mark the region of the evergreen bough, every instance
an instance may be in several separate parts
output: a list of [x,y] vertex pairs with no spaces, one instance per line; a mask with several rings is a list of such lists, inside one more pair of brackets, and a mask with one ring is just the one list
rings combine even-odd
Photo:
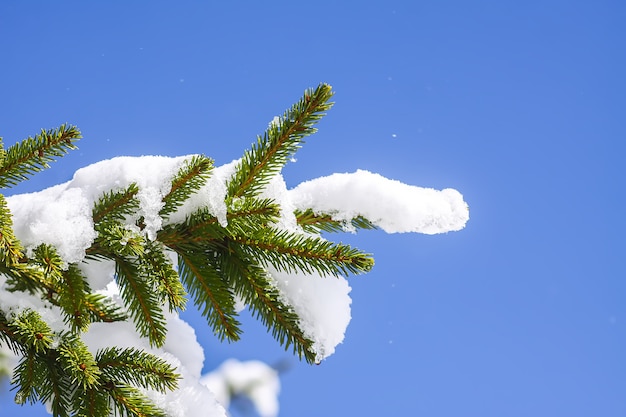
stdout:
[[[306,91],[302,98],[269,126],[240,160],[226,188],[227,226],[222,225],[206,208],[197,209],[182,222],[167,224],[151,239],[141,232],[146,225],[139,213],[138,186],[134,183],[124,189],[106,191],[95,204],[91,213],[97,237],[86,252],[89,260],[113,261],[123,307],[106,296],[92,291],[78,264],[64,264],[53,245],[43,244],[27,254],[12,230],[12,217],[4,197],[0,193],[0,273],[6,277],[9,290],[30,293],[61,309],[69,331],[55,333],[37,311],[26,309],[15,315],[0,311],[0,341],[20,357],[12,379],[18,403],[49,402],[54,416],[165,416],[164,412],[153,405],[141,390],[148,389],[164,392],[176,388],[179,376],[171,365],[158,357],[134,348],[105,348],[92,355],[80,337],[94,322],[133,321],[139,334],[156,347],[162,346],[166,337],[165,310],[182,312],[189,298],[197,306],[219,339],[233,341],[239,339],[241,333],[235,299],[242,300],[280,344],[308,362],[315,362],[313,343],[298,326],[298,317],[293,308],[284,302],[269,276],[267,267],[280,271],[316,273],[325,276],[364,273],[372,268],[373,260],[369,255],[347,245],[322,239],[318,233],[344,230],[345,224],[309,210],[295,212],[298,223],[306,233],[291,233],[274,226],[281,213],[276,201],[260,196],[264,188],[315,129],[315,124],[332,105],[330,85],[322,84]],[[75,126],[63,125],[56,129],[44,131],[4,150],[0,141],[0,187],[9,188],[48,167],[48,163],[72,150],[81,135]],[[204,185],[212,174],[213,161],[199,154],[189,159],[171,180],[171,190],[163,197],[160,217],[167,219]],[[367,218],[355,217],[350,224],[357,228],[375,228]],[[135,228],[126,227],[128,218],[135,219]],[[178,259],[176,268],[169,255],[172,251]]]

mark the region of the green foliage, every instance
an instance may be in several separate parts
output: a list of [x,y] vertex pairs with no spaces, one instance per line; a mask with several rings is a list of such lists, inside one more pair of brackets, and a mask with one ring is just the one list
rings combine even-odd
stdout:
[[170,390],[175,389],[177,385],[177,379],[170,371],[169,365],[163,359],[152,360],[151,355],[134,348],[120,348],[114,347],[101,350],[96,354],[96,362],[98,367],[106,381],[115,381],[130,385],[147,389],[151,388],[163,392]]
[[[280,271],[314,273],[331,278],[337,274],[357,274],[369,271],[373,265],[372,257],[352,247],[320,238],[319,233],[374,227],[366,218],[358,217],[345,224],[333,220],[330,216],[307,211],[294,213],[304,233],[285,231],[277,227],[281,208],[275,200],[259,197],[262,190],[315,129],[315,124],[332,105],[330,85],[322,84],[315,89],[307,90],[302,98],[269,126],[240,160],[226,188],[227,223],[223,224],[206,208],[199,208],[180,222],[168,221],[193,195],[201,191],[212,174],[213,162],[202,154],[188,159],[171,180],[171,188],[163,197],[160,213],[165,225],[153,237],[147,237],[137,195],[140,191],[137,184],[105,191],[92,207],[92,219],[97,236],[86,252],[88,262],[113,262],[123,307],[104,295],[92,292],[80,264],[65,264],[52,245],[42,244],[27,255],[13,233],[11,215],[4,198],[0,193],[0,273],[7,277],[8,290],[40,298],[61,311],[67,330],[55,330],[34,310],[0,311],[0,340],[21,358],[13,374],[17,403],[50,402],[54,416],[107,416],[112,412],[122,416],[165,416],[143,395],[141,388],[164,392],[176,388],[178,376],[170,365],[154,355],[136,349],[108,348],[92,354],[80,338],[92,323],[132,320],[139,334],[155,347],[161,347],[167,338],[166,309],[173,312],[184,310],[189,297],[206,318],[209,326],[220,340],[238,340],[241,332],[235,300],[241,299],[280,344],[308,362],[315,362],[313,342],[304,335],[293,307],[286,304],[268,271],[269,267]],[[48,162],[72,149],[80,133],[75,127],[63,125],[57,129],[45,131],[0,152],[0,187],[14,185],[47,166]]]
[[179,250],[179,271],[184,284],[189,288],[190,294],[202,313],[207,319],[209,324],[220,340],[227,339],[231,341],[238,340],[240,334],[239,323],[236,319],[235,301],[232,290],[222,276],[218,269],[209,262],[211,256],[206,254],[200,247],[195,250]]
[[298,211],[296,215],[298,223],[305,231],[315,234],[322,232],[338,232],[362,229],[376,229],[377,227],[370,221],[362,216],[357,216],[347,223],[334,220],[330,214],[316,214],[310,209],[307,210],[302,212]]
[[307,90],[302,98],[283,114],[279,120],[272,122],[262,137],[258,135],[257,140],[250,150],[245,152],[229,185],[228,192],[229,197],[253,196],[257,195],[274,175],[279,172],[288,160],[302,144],[305,137],[316,132],[314,126],[333,105],[329,101],[333,94],[329,85],[321,84],[315,89]]
[[15,334],[19,352],[23,355],[14,372],[13,384],[19,388],[14,401],[18,403],[50,402],[53,416],[83,415],[108,417],[113,404],[120,415],[129,416],[165,415],[162,411],[155,408],[136,387],[156,390],[162,392],[176,388],[178,376],[167,362],[146,352],[130,349],[111,348],[98,351],[94,357],[81,340],[78,333],[62,333],[55,336],[36,311],[26,311],[10,323],[3,316],[0,325],[5,334]]
[[164,196],[163,201],[164,205],[159,214],[165,217],[174,212],[189,198],[200,188],[202,187],[210,175],[213,165],[213,161],[202,155],[196,155],[186,162],[184,166],[179,171],[176,176],[172,179],[170,192]]
[[27,179],[33,174],[49,167],[48,163],[54,161],[56,157],[62,157],[70,150],[76,149],[74,142],[82,137],[76,127],[63,124],[58,129],[43,130],[33,138],[31,137],[12,146],[6,150],[2,149],[0,152],[0,188],[16,185],[20,182]]

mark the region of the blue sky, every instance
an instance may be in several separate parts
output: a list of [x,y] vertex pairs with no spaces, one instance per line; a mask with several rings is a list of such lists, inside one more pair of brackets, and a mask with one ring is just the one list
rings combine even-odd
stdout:
[[[273,341],[260,324],[250,321],[241,343],[220,345],[200,319],[188,314],[206,351],[207,371],[231,356],[292,365],[282,376],[281,416],[403,415],[437,417],[626,416],[626,267],[624,263],[624,140],[626,7],[619,1],[548,1],[514,2],[478,1],[252,2],[77,2],[1,2],[0,7],[0,134],[8,144],[67,121],[80,127],[84,136],[77,150],[18,191],[34,190],[68,180],[78,167],[118,155],[206,153],[220,165],[240,156],[271,119],[297,100],[304,89],[325,81],[335,87],[335,106],[284,173],[289,187],[313,177],[363,168],[418,186],[459,189],[470,206],[470,220],[465,230],[440,236],[388,235],[378,231],[337,237],[374,254],[378,264],[368,276],[352,277],[353,318],[344,343],[319,367],[299,363]],[[31,409],[12,406],[10,393],[0,394],[1,415],[34,415]]]

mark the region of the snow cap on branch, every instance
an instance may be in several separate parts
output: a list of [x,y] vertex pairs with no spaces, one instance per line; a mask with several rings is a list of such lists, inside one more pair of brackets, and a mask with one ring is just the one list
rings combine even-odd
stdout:
[[463,229],[469,218],[469,210],[460,193],[453,189],[436,190],[408,185],[396,180],[387,179],[381,175],[358,169],[355,173],[339,173],[303,182],[290,191],[292,200],[297,209],[304,210],[311,208],[317,214],[330,214],[334,220],[349,222],[353,218],[363,216],[388,233],[414,232],[428,234],[443,233]]
[[299,318],[299,326],[305,335],[313,341],[313,349],[315,353],[315,361],[319,363],[334,353],[337,346],[343,342],[346,330],[351,319],[351,304],[352,300],[349,294],[351,290],[347,280],[343,276],[329,277],[323,277],[301,273],[286,273],[269,268],[271,274],[275,282],[287,304],[293,307]]

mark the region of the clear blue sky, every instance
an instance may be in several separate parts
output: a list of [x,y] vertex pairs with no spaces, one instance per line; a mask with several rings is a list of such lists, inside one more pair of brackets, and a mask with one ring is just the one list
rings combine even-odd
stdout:
[[[189,316],[206,351],[207,371],[229,357],[291,363],[291,368],[282,376],[281,416],[313,417],[397,415],[439,417],[617,417],[626,415],[626,306],[625,221],[626,7],[622,1],[545,1],[200,2],[96,2],[62,1],[1,2],[0,7],[0,134],[8,144],[64,122],[79,125],[84,136],[79,149],[28,184],[33,190],[68,180],[77,167],[118,155],[206,153],[220,165],[240,156],[272,117],[291,105],[306,88],[326,81],[335,87],[335,106],[284,173],[290,187],[307,178],[364,168],[418,186],[459,189],[470,204],[471,219],[464,231],[443,235],[386,235],[380,231],[338,237],[374,254],[378,263],[371,274],[352,278],[353,318],[344,342],[322,366],[307,366],[283,352],[259,324],[250,323],[241,343],[221,346],[197,317]],[[15,412],[9,393],[0,394],[0,415],[36,415],[28,407]]]

